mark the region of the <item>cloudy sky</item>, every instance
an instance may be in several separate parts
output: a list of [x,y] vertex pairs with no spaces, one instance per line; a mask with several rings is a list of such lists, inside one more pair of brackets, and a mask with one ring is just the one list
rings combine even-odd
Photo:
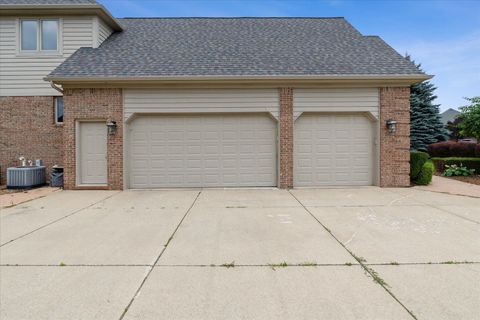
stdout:
[[194,16],[217,17],[248,16],[272,16],[325,17],[340,16],[344,17],[365,35],[378,35],[402,54],[409,53],[415,61],[421,63],[424,71],[435,76],[432,81],[437,87],[437,103],[441,104],[441,111],[451,107],[455,108],[464,105],[463,97],[480,96],[480,0],[443,1],[439,0],[389,0],[379,1],[357,0],[352,1],[336,0],[325,1],[303,0],[97,0],[108,8],[115,17],[187,17]]

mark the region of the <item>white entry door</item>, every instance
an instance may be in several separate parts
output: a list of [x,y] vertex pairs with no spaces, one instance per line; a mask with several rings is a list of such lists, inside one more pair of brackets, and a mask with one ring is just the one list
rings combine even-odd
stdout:
[[105,122],[80,122],[79,127],[79,142],[78,146],[79,158],[79,166],[78,170],[79,178],[78,184],[82,185],[106,185],[108,180],[107,179],[107,128]]
[[196,115],[144,116],[136,118],[129,126],[130,146],[129,157],[130,169],[130,188],[200,187],[276,186],[276,122],[266,114],[223,115]]

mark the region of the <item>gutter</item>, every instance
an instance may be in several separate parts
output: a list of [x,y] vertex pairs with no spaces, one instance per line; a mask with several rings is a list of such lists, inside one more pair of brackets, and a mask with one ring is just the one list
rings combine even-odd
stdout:
[[394,81],[396,80],[417,82],[431,79],[434,75],[418,74],[407,75],[399,74],[392,75],[265,75],[219,76],[215,75],[189,76],[150,76],[116,77],[114,76],[82,77],[48,76],[43,79],[46,81],[61,83],[102,82],[117,82],[140,81],[156,81],[160,82],[165,81],[239,81],[272,80],[310,80],[339,81],[350,80],[355,81],[374,80],[385,80]]
[[63,89],[62,89],[53,83],[53,81],[50,81],[50,84],[52,88],[63,94],[64,93]]

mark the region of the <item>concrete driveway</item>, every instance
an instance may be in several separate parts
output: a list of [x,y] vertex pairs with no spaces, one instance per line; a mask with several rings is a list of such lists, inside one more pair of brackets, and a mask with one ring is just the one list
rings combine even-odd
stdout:
[[290,191],[272,189],[137,191],[63,191],[0,211],[0,319],[334,319],[479,319],[480,309],[480,199],[409,189],[381,189],[372,187],[349,189],[302,189]]

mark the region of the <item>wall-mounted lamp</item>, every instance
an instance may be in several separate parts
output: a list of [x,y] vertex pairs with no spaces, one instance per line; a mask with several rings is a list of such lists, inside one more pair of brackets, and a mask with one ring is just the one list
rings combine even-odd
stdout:
[[389,132],[391,133],[395,133],[397,128],[396,129],[397,123],[398,122],[392,119],[390,119],[386,121],[386,125],[388,129]]
[[116,121],[110,120],[106,123],[108,130],[108,134],[111,135],[115,134],[116,130],[117,130],[117,126]]

